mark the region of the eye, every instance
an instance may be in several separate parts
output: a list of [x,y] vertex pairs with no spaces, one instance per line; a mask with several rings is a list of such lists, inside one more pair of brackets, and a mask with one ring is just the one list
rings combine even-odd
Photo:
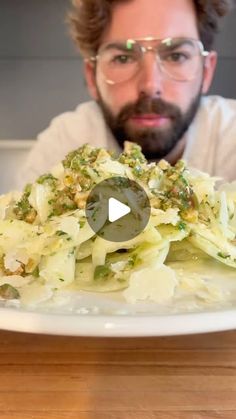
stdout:
[[173,52],[162,58],[166,61],[172,62],[175,63],[182,63],[186,61],[190,58],[188,54],[181,52]]
[[112,58],[112,63],[119,64],[126,64],[134,62],[134,57],[130,55],[126,54],[119,54],[118,56],[118,54],[113,57]]

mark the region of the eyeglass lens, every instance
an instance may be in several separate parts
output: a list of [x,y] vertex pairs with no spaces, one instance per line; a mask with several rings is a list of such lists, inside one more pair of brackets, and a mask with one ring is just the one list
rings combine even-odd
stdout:
[[161,69],[169,77],[179,81],[185,81],[193,79],[198,71],[201,63],[203,49],[201,43],[197,40],[181,38],[170,38],[165,40],[157,42],[144,42],[129,40],[122,42],[116,42],[108,44],[101,48],[98,56],[102,71],[108,81],[116,83],[128,80],[135,76],[142,66],[143,56],[147,51],[154,51]]

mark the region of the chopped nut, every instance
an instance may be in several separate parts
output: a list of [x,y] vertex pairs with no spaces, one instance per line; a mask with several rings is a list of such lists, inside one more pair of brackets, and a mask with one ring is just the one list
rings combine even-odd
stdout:
[[100,160],[103,160],[105,158],[110,158],[110,154],[104,149],[101,149],[98,153],[97,157],[96,162]]
[[194,209],[190,208],[192,209],[186,210],[188,211],[183,211],[181,212],[181,216],[184,220],[192,223],[196,223],[198,220],[198,211]]
[[17,275],[22,275],[25,271],[24,264],[21,263],[19,267],[13,272],[11,270],[4,268],[4,272],[6,276]]
[[83,209],[85,208],[87,199],[89,195],[89,191],[85,191],[87,192],[77,192],[74,198],[74,202],[75,202],[78,208]]
[[163,159],[159,161],[158,166],[163,170],[167,170],[170,166],[168,162],[165,160]]
[[28,214],[25,217],[25,221],[31,224],[35,221],[37,214],[36,210],[32,209],[33,210],[30,210]]

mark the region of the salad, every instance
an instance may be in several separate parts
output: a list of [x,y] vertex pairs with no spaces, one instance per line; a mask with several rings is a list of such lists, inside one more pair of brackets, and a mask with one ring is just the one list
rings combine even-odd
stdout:
[[[188,169],[184,161],[178,161],[174,167],[164,160],[157,163],[148,163],[137,144],[126,142],[123,152],[117,157],[105,149],[95,148],[87,144],[68,154],[63,161],[53,168],[50,172],[39,177],[34,183],[26,185],[22,192],[13,191],[0,197],[0,299],[7,301],[17,301],[22,306],[35,306],[54,299],[63,291],[78,292],[82,291],[107,293],[121,291],[125,300],[130,303],[142,300],[149,300],[162,304],[170,303],[179,293],[191,290],[197,293],[199,298],[216,301],[222,297],[217,287],[202,277],[184,275],[184,269],[190,262],[193,272],[195,264],[205,262],[227,267],[227,271],[236,276],[236,189],[234,185],[225,184],[216,191],[215,184],[217,179],[199,171]],[[150,201],[151,212],[148,224],[140,234],[131,240],[123,242],[106,241],[92,230],[86,218],[86,201],[93,187],[100,182],[114,176],[122,176],[138,182],[145,191]]]

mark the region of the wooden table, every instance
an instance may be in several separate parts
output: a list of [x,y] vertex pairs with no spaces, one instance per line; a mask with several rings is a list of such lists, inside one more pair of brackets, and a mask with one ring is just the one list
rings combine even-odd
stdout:
[[158,338],[135,338],[134,339],[58,337],[0,331],[0,419],[7,419],[125,419],[192,419],[209,418],[236,419],[236,331],[201,335]]

